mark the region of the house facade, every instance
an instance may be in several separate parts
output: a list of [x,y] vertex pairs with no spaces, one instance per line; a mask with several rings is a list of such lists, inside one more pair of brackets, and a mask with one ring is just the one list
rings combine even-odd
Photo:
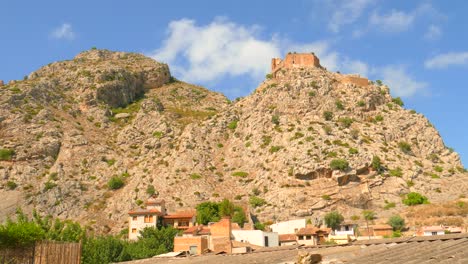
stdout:
[[275,247],[279,246],[279,237],[277,232],[267,232],[260,230],[245,230],[239,229],[237,230],[232,230],[233,240],[245,243],[247,243],[263,247]]
[[195,225],[196,223],[196,212],[194,211],[186,211],[184,212],[179,212],[172,214],[168,214],[163,217],[163,225],[167,226],[171,226],[177,229],[181,230],[185,230]]
[[422,236],[427,236],[440,235],[444,235],[445,233],[445,227],[443,226],[424,226],[422,227],[421,227],[417,234],[417,235]]
[[135,210],[129,211],[129,232],[128,236],[129,240],[137,240],[140,234],[140,231],[147,227],[157,227],[158,222],[160,217],[162,216],[161,212],[156,209],[137,209]]
[[305,228],[307,224],[307,220],[305,219],[293,219],[295,220],[291,220],[280,222],[270,225],[270,230],[271,228],[272,232],[276,232],[280,235],[289,234],[294,234],[302,228]]
[[313,246],[325,243],[328,239],[329,234],[331,233],[331,229],[329,228],[320,228],[309,226],[308,227],[302,228],[296,233],[297,239],[298,244],[300,244],[308,246]]

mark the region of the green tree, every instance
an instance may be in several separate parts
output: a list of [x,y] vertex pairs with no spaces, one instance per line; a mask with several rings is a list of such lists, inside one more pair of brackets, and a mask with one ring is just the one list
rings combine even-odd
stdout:
[[247,221],[247,219],[244,211],[241,206],[236,206],[235,209],[234,213],[232,217],[232,222],[239,224],[242,228]]
[[220,220],[219,210],[219,206],[218,203],[212,202],[203,202],[196,206],[197,216],[197,221],[199,224],[203,224],[205,225],[209,223],[210,222],[216,222]]
[[405,221],[402,217],[398,215],[394,215],[389,218],[388,223],[392,227],[394,231],[401,231],[405,226]]
[[218,206],[219,210],[219,214],[222,218],[222,216],[227,216],[231,217],[233,216],[235,212],[235,208],[234,204],[227,199],[225,198],[220,202]]
[[337,211],[333,211],[331,212],[326,214],[324,218],[325,224],[330,228],[332,228],[332,230],[336,230],[344,220],[344,217]]
[[266,204],[266,201],[263,199],[259,197],[255,196],[251,196],[249,199],[249,204],[253,207],[255,208],[258,207],[262,206]]

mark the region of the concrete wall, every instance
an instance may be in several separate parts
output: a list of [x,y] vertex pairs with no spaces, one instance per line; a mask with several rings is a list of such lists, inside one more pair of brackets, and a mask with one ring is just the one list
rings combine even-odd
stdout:
[[197,255],[199,255],[203,254],[208,247],[208,241],[206,237],[198,236],[194,236],[196,237],[175,237],[174,240],[174,252],[183,251],[190,251],[190,247],[192,246],[196,246],[197,248]]
[[298,236],[298,244],[309,245],[317,245],[318,243],[318,238],[316,236],[312,236],[312,235],[310,236]]
[[[149,223],[145,223],[144,220],[144,215],[136,215],[137,219],[133,221],[133,216],[129,216],[129,240],[136,240],[138,239],[140,230],[142,230],[146,227],[156,227],[157,225],[158,217],[157,215],[153,215],[153,221]],[[136,232],[131,231],[136,228]]]
[[299,229],[307,227],[306,226],[306,219],[294,219],[296,220],[291,220],[277,223],[270,225],[270,227],[273,232],[277,232],[279,235],[284,234],[295,234]]
[[[425,231],[423,235],[426,236],[431,236],[433,235],[432,232],[433,231]],[[443,231],[437,231],[437,235],[445,235],[445,232]]]
[[266,232],[259,230],[232,230],[232,234],[235,241],[243,242],[248,243],[259,246],[265,247],[265,237],[268,237],[268,247],[274,247],[279,246],[279,238],[278,233],[274,232]]

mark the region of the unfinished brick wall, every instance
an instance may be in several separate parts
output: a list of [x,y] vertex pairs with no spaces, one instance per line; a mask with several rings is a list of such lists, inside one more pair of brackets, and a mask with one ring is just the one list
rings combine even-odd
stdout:
[[208,248],[208,243],[207,238],[200,236],[196,236],[198,237],[175,237],[174,240],[174,252],[183,251],[189,251],[191,246],[197,246],[197,254],[200,255]]
[[231,218],[222,218],[219,222],[215,223],[210,226],[211,238],[211,248],[214,252],[218,252],[223,251],[227,253],[232,253],[231,232]]

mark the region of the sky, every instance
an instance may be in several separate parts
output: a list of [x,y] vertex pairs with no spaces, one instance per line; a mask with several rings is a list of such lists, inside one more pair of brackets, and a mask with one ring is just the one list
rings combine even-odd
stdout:
[[112,0],[51,1],[0,0],[0,80],[6,81],[20,79],[48,63],[72,58],[82,51],[93,48],[142,53],[158,61],[168,63],[172,74],[178,79],[203,86],[222,93],[232,99],[250,94],[268,73],[271,57],[282,57],[289,51],[316,53],[327,70],[345,73],[358,73],[372,80],[380,79],[390,87],[391,95],[402,98],[406,107],[424,114],[440,132],[446,145],[458,152],[466,165],[468,161],[468,138],[465,134],[468,128],[468,88],[468,30],[467,1],[348,0],[246,1],[242,0],[232,1],[206,0],[190,1],[173,0],[169,1],[145,0],[134,1]]

